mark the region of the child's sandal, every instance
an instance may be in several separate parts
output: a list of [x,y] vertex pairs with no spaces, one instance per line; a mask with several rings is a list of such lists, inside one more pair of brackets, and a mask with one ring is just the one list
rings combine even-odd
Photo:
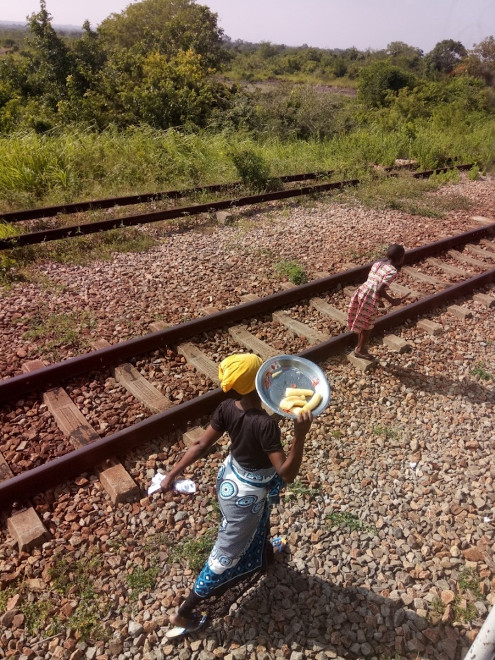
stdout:
[[366,360],[373,361],[376,359],[375,356],[372,355],[368,353],[364,353],[362,354],[355,351],[354,352],[354,356],[357,358]]

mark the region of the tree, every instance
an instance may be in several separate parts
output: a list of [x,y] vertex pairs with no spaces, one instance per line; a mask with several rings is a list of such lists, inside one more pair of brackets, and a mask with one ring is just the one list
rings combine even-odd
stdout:
[[467,51],[461,42],[450,39],[438,42],[431,52],[426,55],[424,60],[425,68],[425,72],[432,77],[436,77],[440,74],[450,74],[454,69],[467,55]]
[[392,64],[408,70],[419,72],[419,70],[423,57],[423,51],[420,49],[409,45],[400,41],[392,42],[387,46],[386,52]]
[[97,32],[92,30],[88,21],[85,21],[83,25],[83,33],[80,39],[75,42],[73,49],[73,58],[74,60],[70,83],[71,93],[81,96],[90,88],[98,73],[102,68],[106,60],[106,55],[102,48],[99,36]]
[[57,35],[51,24],[51,15],[47,12],[45,0],[40,0],[40,11],[28,17],[30,35],[28,39],[29,49],[28,56],[31,73],[27,80],[30,88],[29,96],[42,97],[49,106],[55,108],[59,100],[65,96],[65,89],[66,81],[71,69],[71,59],[67,48],[62,40]]
[[265,60],[276,56],[279,52],[279,48],[273,45],[269,42],[261,42],[258,51],[261,59]]
[[131,50],[122,50],[110,57],[91,87],[77,105],[72,104],[66,111],[67,118],[74,118],[77,110],[77,118],[102,128],[111,124],[121,127],[146,123],[156,128],[165,129],[173,127],[191,126],[204,127],[213,111],[218,105],[222,92],[222,86],[212,81],[211,77],[207,76],[201,64],[201,57],[192,51],[180,51],[173,59],[157,52],[144,55]]
[[205,78],[199,55],[190,50],[180,52],[170,60],[157,53],[148,55],[143,63],[143,75],[139,85],[133,89],[133,106],[138,109],[140,119],[154,127],[166,129],[172,127],[180,127],[188,124],[204,127],[214,105],[214,96],[211,83]]
[[200,55],[205,68],[219,68],[227,56],[222,43],[223,30],[217,27],[217,15],[211,12],[208,7],[195,4],[194,0],[143,0],[130,5],[120,14],[112,14],[100,24],[98,30],[104,44],[110,51],[133,48],[139,48],[143,54],[158,52],[171,58],[176,56],[178,52],[191,50]]
[[469,52],[466,64],[467,72],[471,75],[483,79],[487,85],[495,86],[495,40],[493,35],[484,39]]

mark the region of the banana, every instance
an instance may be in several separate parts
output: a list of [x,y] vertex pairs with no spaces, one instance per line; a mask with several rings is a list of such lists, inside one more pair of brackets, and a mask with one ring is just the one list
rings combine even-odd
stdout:
[[290,410],[295,407],[302,407],[306,405],[306,400],[301,398],[293,398],[285,397],[279,402],[279,407],[284,410]]
[[322,399],[322,395],[318,393],[315,392],[309,402],[306,403],[301,410],[301,412],[304,412],[312,410],[318,406]]
[[314,391],[309,389],[305,389],[288,387],[285,392],[285,397],[293,396],[296,395],[304,397],[312,397],[314,393]]

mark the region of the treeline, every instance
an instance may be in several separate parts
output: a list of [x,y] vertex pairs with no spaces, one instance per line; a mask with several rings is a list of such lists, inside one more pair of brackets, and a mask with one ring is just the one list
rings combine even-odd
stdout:
[[313,80],[314,82],[333,83],[358,81],[363,69],[374,63],[382,62],[418,76],[437,81],[448,75],[470,75],[481,78],[489,85],[495,84],[495,40],[489,36],[469,52],[461,42],[450,39],[439,42],[432,51],[426,54],[420,49],[399,41],[390,43],[386,49],[360,51],[354,47],[346,49],[321,49],[307,46],[293,47],[272,44],[268,42],[257,44],[247,42],[226,40],[225,45],[232,57],[230,73],[233,77],[249,81],[281,78],[295,80]]
[[[347,133],[386,108],[388,122],[407,122],[409,133],[415,133],[414,121],[443,115],[444,122],[456,116],[490,115],[495,107],[495,39],[489,36],[469,51],[459,41],[442,40],[429,54],[401,42],[393,42],[383,51],[329,50],[308,47],[294,48],[267,43],[253,44],[230,40],[218,26],[216,14],[193,0],[143,0],[104,20],[95,31],[86,21],[80,34],[58,34],[53,27],[45,0],[40,1],[40,11],[28,17],[27,34],[17,41],[13,30],[3,37],[0,64],[0,132],[5,135],[28,129],[43,133],[76,123],[95,130],[145,125],[158,129],[177,128],[188,131],[202,129],[241,131],[260,136],[274,135],[283,139],[323,139]],[[357,101],[341,95],[319,92],[314,82],[355,85],[358,93]],[[271,78],[284,81],[268,92],[248,89],[243,82]]]

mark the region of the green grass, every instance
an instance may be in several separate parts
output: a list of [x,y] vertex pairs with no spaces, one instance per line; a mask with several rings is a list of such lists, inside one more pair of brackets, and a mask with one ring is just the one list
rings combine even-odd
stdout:
[[88,311],[84,310],[68,314],[55,314],[45,318],[39,310],[37,315],[29,318],[30,329],[23,334],[23,339],[36,342],[38,346],[38,354],[56,361],[62,356],[67,347],[80,351],[89,348],[90,344],[85,332],[90,330],[96,325],[96,321]]
[[[447,124],[440,130],[426,121],[415,126],[414,137],[406,134],[400,127],[369,118],[365,125],[338,131],[331,139],[282,139],[272,134],[253,136],[237,131],[181,133],[173,129],[162,131],[142,126],[120,131],[110,129],[97,133],[76,126],[44,135],[26,132],[0,137],[0,212],[96,198],[236,181],[239,176],[231,154],[255,154],[257,161],[250,164],[246,177],[255,176],[256,186],[268,170],[274,179],[286,174],[319,170],[335,170],[337,179],[370,175],[372,164],[392,165],[396,158],[417,159],[419,168],[430,168],[443,165],[447,157],[456,158],[458,162],[475,162],[477,168],[484,170],[493,164],[491,146],[495,137],[495,119],[474,123],[468,132],[453,124]],[[404,204],[404,196],[393,192],[393,182],[376,203]],[[423,212],[423,201],[417,196],[415,206]],[[367,197],[376,196],[371,187]],[[418,180],[419,185],[428,185]]]
[[51,580],[54,590],[62,595],[66,595],[70,593],[85,597],[94,597],[95,593],[93,581],[102,563],[102,559],[94,554],[75,561],[73,558],[58,557],[48,570],[48,573]]
[[171,541],[169,535],[162,533],[158,533],[145,538],[145,548],[148,555],[155,553],[161,550],[165,545],[165,547],[169,545]]
[[181,541],[177,544],[171,547],[169,560],[173,562],[185,560],[191,570],[198,571],[202,568],[213,546],[216,536],[216,529],[208,529],[202,536],[195,538],[189,538]]
[[295,261],[287,260],[281,260],[275,264],[275,270],[281,275],[287,277],[292,284],[299,285],[306,283],[308,279],[307,275],[303,268]]
[[399,438],[399,432],[391,428],[391,427],[379,425],[375,425],[373,428],[373,432],[377,435],[384,435],[386,438],[395,440]]
[[[52,601],[40,599],[40,600],[32,602],[26,602],[22,603],[20,610],[25,617],[25,628],[29,634],[34,634],[45,626],[54,608],[54,604]],[[53,635],[56,627],[55,625],[49,632]]]
[[325,516],[329,527],[345,527],[351,531],[364,530],[373,530],[374,528],[363,521],[359,519],[359,517],[354,514],[347,512],[333,512]]
[[[465,623],[469,623],[479,615],[476,608],[473,604],[463,599],[457,594],[452,602],[451,614],[450,618],[454,621]],[[447,606],[443,603],[439,597],[435,597],[432,602],[430,608],[430,620],[435,623],[443,616],[447,608]]]
[[475,367],[470,371],[471,375],[477,376],[482,380],[486,381],[491,380],[493,379],[493,375],[487,371],[482,363],[477,363]]
[[[14,270],[17,265],[16,259],[12,258],[11,253],[2,251],[0,254],[0,285],[7,285],[15,279],[15,274]],[[19,234],[18,230],[13,223],[0,222],[0,240],[4,240]]]
[[148,591],[152,590],[156,583],[156,579],[160,572],[160,567],[156,565],[152,565],[147,568],[144,568],[140,566],[136,566],[132,572],[126,576],[126,581],[130,590],[129,597],[131,601],[137,600],[139,594],[144,591]]
[[[81,639],[102,638],[104,634],[101,623],[103,617],[108,610],[108,604],[101,600],[94,581],[103,562],[97,554],[91,554],[76,560],[71,557],[58,557],[48,570],[54,592],[65,597],[69,596],[78,603],[68,619],[64,622],[58,614],[58,606],[55,600],[51,615],[50,634],[54,634],[65,629],[73,629]],[[50,608],[45,605],[43,601],[39,601],[32,615],[38,628],[46,624],[47,620],[43,621],[43,613],[50,613]]]
[[[268,139],[261,142],[249,137],[218,133],[182,134],[174,130],[159,131],[144,126],[120,132],[110,130],[95,134],[78,128],[47,136],[26,133],[0,138],[2,157],[0,165],[0,211],[37,206],[41,206],[115,195],[157,191],[238,180],[239,174],[231,155],[254,153],[274,177],[297,171],[310,171],[316,169],[331,169],[331,155],[325,156],[325,150],[310,142],[297,142],[288,144],[276,139]],[[258,183],[262,166],[253,163],[248,172],[241,171],[250,183],[253,175]]]
[[480,578],[478,574],[475,569],[471,568],[464,568],[460,573],[458,579],[458,588],[464,592],[470,591],[476,599],[481,599],[482,595],[480,591]]
[[116,537],[110,538],[107,542],[107,544],[108,548],[116,552],[122,548],[126,545],[126,541],[120,534]]
[[[457,582],[458,592],[455,596],[452,602],[450,619],[467,624],[478,617],[478,612],[472,600],[482,600],[483,596],[480,590],[480,577],[474,568],[470,568],[464,567],[459,574]],[[437,595],[432,601],[430,608],[430,614],[429,618],[435,623],[444,615],[447,607]]]
[[478,612],[474,604],[468,602],[464,605],[459,597],[456,597],[453,603],[453,615],[455,621],[459,621],[463,623],[469,623],[478,616]]
[[435,596],[431,602],[429,609],[429,618],[432,622],[437,623],[439,619],[443,616],[444,612],[445,612],[446,606],[443,602],[439,596]]
[[397,177],[389,178],[382,176],[377,179],[368,181],[357,187],[346,190],[342,198],[351,201],[357,201],[369,207],[384,210],[390,209],[397,210],[413,215],[418,215],[426,217],[441,218],[448,212],[454,210],[468,210],[471,204],[467,199],[461,196],[451,197],[445,197],[433,194],[442,185],[459,179],[459,174],[454,172],[432,176],[428,179],[416,179],[405,173]]
[[10,588],[6,588],[2,590],[0,590],[0,613],[4,612],[6,608],[8,600],[16,593],[15,588],[11,587]]
[[295,497],[308,497],[311,499],[319,494],[319,489],[304,485],[300,478],[296,478],[292,483],[288,485],[285,491],[285,497],[289,499]]

